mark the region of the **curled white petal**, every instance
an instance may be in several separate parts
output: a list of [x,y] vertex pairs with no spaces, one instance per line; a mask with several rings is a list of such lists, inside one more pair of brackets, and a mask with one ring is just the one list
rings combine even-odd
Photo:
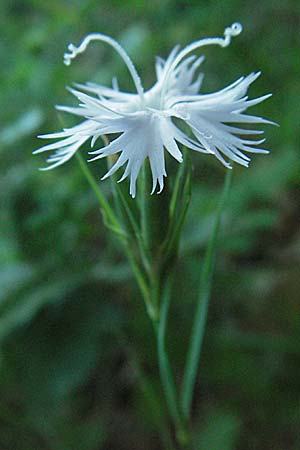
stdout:
[[[224,38],[215,37],[211,38],[207,38],[201,39],[195,42],[190,44],[181,50],[173,60],[165,74],[165,85],[167,87],[170,75],[175,69],[182,60],[190,53],[201,47],[209,45],[218,45],[222,47],[225,47],[229,45],[232,37],[236,36],[241,33],[242,29],[242,25],[236,21],[231,27],[227,27],[224,32]],[[162,95],[162,101],[165,93],[163,90]]]
[[138,93],[143,100],[143,87],[140,78],[132,61],[121,45],[116,41],[110,37],[106,35],[99,33],[93,33],[86,36],[78,47],[71,43],[68,47],[69,53],[67,51],[64,55],[64,62],[66,65],[70,65],[72,60],[76,58],[77,54],[84,53],[90,42],[95,41],[101,41],[106,43],[110,45],[117,51],[124,61],[129,70],[136,87]]

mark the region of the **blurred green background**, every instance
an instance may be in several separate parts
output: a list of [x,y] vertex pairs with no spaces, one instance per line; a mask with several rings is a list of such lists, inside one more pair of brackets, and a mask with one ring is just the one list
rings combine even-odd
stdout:
[[[165,57],[176,43],[184,45],[201,37],[222,35],[224,28],[237,20],[243,24],[244,32],[226,49],[211,47],[205,49],[203,92],[218,89],[253,71],[262,70],[262,75],[250,89],[251,98],[272,92],[273,97],[250,111],[278,122],[281,128],[266,127],[267,147],[272,150],[270,156],[255,156],[249,170],[236,167],[219,249],[209,321],[194,405],[193,427],[199,450],[300,450],[300,165],[300,2],[296,0],[211,1],[69,0],[0,0],[0,88],[1,110],[0,149],[1,153],[0,320],[0,450],[162,450],[156,425],[164,423],[164,408],[139,377],[139,363],[151,379],[151,388],[160,393],[152,331],[126,260],[104,227],[96,200],[85,180],[75,159],[54,171],[43,173],[37,169],[44,164],[44,155],[32,157],[31,152],[42,144],[35,135],[60,130],[62,118],[72,124],[77,122],[54,111],[54,104],[75,104],[64,87],[74,82],[96,81],[109,84],[113,75],[118,76],[121,87],[133,89],[125,67],[115,53],[100,44],[94,45],[68,68],[63,65],[63,54],[70,42],[78,44],[87,33],[98,31],[117,38],[133,58],[147,88],[154,82],[154,55]],[[225,169],[214,159],[193,153],[193,197],[182,243],[176,287],[171,309],[168,342],[177,377],[180,381],[195,302],[202,256]],[[91,167],[98,178],[106,171],[100,162]],[[110,186],[107,181],[100,185],[109,198]]]

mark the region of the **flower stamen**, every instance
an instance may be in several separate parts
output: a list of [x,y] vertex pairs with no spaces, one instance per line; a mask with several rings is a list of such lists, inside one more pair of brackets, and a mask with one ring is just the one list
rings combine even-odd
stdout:
[[144,103],[144,90],[142,85],[141,80],[133,63],[131,59],[119,43],[110,37],[106,35],[99,33],[93,33],[86,36],[78,47],[77,47],[72,43],[68,45],[69,54],[67,51],[64,55],[64,65],[70,65],[72,60],[75,59],[78,54],[84,53],[90,42],[97,40],[108,44],[112,46],[117,52],[121,57],[125,63],[131,75],[137,91],[140,97],[142,104]]
[[201,47],[209,45],[218,45],[222,47],[227,47],[230,43],[232,37],[239,35],[242,31],[242,26],[239,22],[234,22],[231,26],[226,28],[224,32],[224,38],[215,37],[211,38],[207,38],[201,39],[192,43],[188,45],[179,52],[166,72],[164,82],[163,88],[161,94],[161,104],[163,104],[165,92],[168,85],[169,78],[171,74],[181,61],[186,56],[193,51]]

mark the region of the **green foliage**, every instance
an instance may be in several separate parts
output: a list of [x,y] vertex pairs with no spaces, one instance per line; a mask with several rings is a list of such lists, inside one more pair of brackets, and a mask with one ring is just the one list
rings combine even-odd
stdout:
[[233,414],[235,413],[224,410],[219,410],[215,407],[212,411],[208,411],[206,420],[199,432],[199,436],[196,443],[196,448],[202,449],[201,448],[213,450],[230,450],[237,447],[237,445],[241,427],[241,421],[238,416]]
[[[74,82],[95,81],[108,84],[115,74],[123,88],[133,89],[126,69],[116,56],[103,47],[95,45],[69,68],[63,65],[63,54],[69,42],[79,43],[86,33],[98,31],[112,35],[122,42],[135,61],[147,87],[154,81],[154,55],[165,57],[176,43],[185,44],[199,37],[221,34],[224,28],[237,20],[244,24],[244,32],[226,49],[212,48],[206,51],[204,91],[218,89],[242,75],[261,69],[263,74],[250,91],[253,96],[273,91],[273,97],[254,111],[279,123],[281,128],[268,128],[266,133],[271,155],[255,156],[249,169],[235,167],[233,181],[224,222],[209,316],[209,330],[204,340],[203,359],[197,381],[192,423],[199,450],[298,450],[300,446],[299,423],[299,333],[300,327],[299,290],[300,286],[299,233],[300,189],[299,148],[300,144],[299,107],[300,84],[299,37],[300,3],[294,0],[241,2],[237,1],[205,2],[116,0],[109,2],[90,0],[15,1],[3,0],[0,4],[1,43],[0,98],[1,102],[0,161],[1,232],[0,237],[0,449],[7,450],[77,450],[168,448],[168,437],[160,447],[156,430],[159,422],[163,434],[166,427],[165,408],[160,395],[152,332],[145,314],[138,289],[132,288],[132,274],[116,239],[109,240],[97,202],[75,159],[54,172],[42,173],[36,169],[44,165],[43,158],[30,153],[40,145],[35,135],[61,129],[61,123],[52,105],[73,103],[64,86]],[[176,379],[180,382],[195,308],[200,263],[213,223],[213,215],[224,177],[224,168],[208,156],[192,153],[192,198],[183,235],[168,328],[167,344],[176,367]],[[112,200],[111,183],[107,180],[100,185],[108,202]],[[91,167],[98,181],[105,172],[104,161]],[[175,173],[177,166],[168,159],[169,172]]]

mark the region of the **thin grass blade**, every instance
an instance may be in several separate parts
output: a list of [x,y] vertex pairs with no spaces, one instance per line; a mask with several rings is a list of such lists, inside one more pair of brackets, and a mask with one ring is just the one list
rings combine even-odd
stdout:
[[232,171],[228,170],[225,179],[222,193],[220,199],[211,236],[207,248],[205,255],[201,273],[200,290],[194,319],[189,347],[184,374],[181,395],[181,406],[183,414],[186,420],[190,418],[193,395],[200,360],[203,341],[205,333],[209,303],[211,293],[213,273],[214,268],[218,234],[222,215],[226,205],[226,201],[232,178]]

